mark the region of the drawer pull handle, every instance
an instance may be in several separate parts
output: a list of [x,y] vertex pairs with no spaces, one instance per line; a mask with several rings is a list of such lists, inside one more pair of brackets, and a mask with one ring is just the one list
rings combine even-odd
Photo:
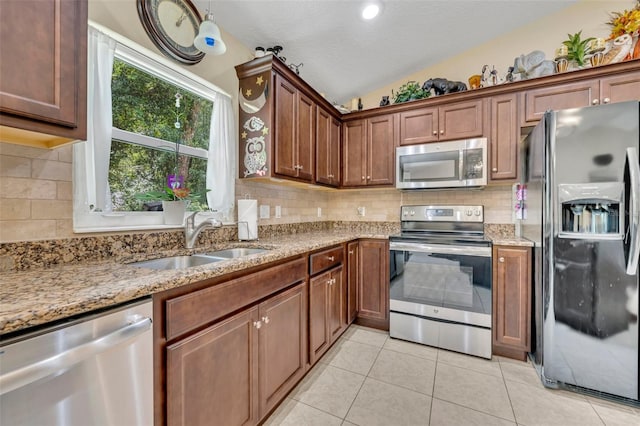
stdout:
[[335,258],[334,256],[328,256],[328,260],[332,262],[336,259]]
[[497,172],[498,170],[498,169],[494,167],[493,169],[492,167],[492,172]]
[[444,130],[440,130],[440,134],[443,135],[444,134]]
[[330,285],[332,285],[332,279],[328,279],[330,280],[327,280],[327,284]]
[[253,325],[256,329],[260,329],[262,326],[262,322],[260,321],[254,321]]
[[608,104],[610,102],[610,98],[607,98],[607,97],[603,99],[603,103],[606,104]]
[[434,130],[433,133],[433,135],[437,135],[437,131]]
[[504,257],[501,257],[498,259],[500,263],[504,263],[505,260]]
[[270,320],[268,316],[264,316],[263,318],[262,316],[262,320],[264,324],[268,324],[270,321]]
[[597,105],[599,104],[599,100],[597,99],[593,99],[592,102],[593,105]]

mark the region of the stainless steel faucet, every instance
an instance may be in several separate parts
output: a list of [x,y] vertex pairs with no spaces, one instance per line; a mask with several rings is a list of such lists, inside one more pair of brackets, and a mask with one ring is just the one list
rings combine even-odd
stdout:
[[194,247],[196,241],[199,234],[203,229],[208,228],[219,228],[222,226],[222,222],[214,218],[210,218],[205,220],[197,226],[195,226],[195,217],[200,212],[195,212],[186,218],[186,223],[184,228],[185,242],[185,247],[190,249]]

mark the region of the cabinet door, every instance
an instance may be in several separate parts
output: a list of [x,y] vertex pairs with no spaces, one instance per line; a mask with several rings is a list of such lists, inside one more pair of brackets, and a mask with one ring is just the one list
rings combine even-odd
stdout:
[[297,177],[309,182],[313,182],[314,174],[315,140],[315,103],[308,97],[298,90],[297,99],[297,116],[296,114],[297,138],[295,141],[297,154],[296,159]]
[[368,119],[367,122],[367,173],[366,177],[367,185],[394,185],[394,179],[395,145],[394,130],[394,115],[390,114],[382,116]]
[[253,325],[258,319],[258,307],[242,312],[228,320],[210,327],[194,335],[167,347],[167,424],[188,426],[205,425],[243,425],[256,424],[258,420],[257,386],[258,360],[258,329]]
[[329,299],[329,283],[331,279],[331,272],[326,272],[309,280],[309,286],[309,362],[313,365],[316,361],[328,348],[330,344],[330,337],[328,327],[328,321],[329,311],[328,307]]
[[433,142],[438,141],[438,115],[437,108],[432,107],[430,108],[423,108],[415,110],[402,112],[399,116],[400,122],[400,136],[399,145],[408,145]]
[[328,307],[329,311],[328,320],[328,327],[331,342],[335,341],[346,327],[347,322],[346,317],[346,289],[343,277],[343,267],[341,266],[333,269],[332,268],[331,279],[329,286],[329,303]]
[[531,298],[530,294],[531,282],[531,276],[530,247],[516,247],[494,246],[493,253],[493,283],[494,287],[493,304],[493,345],[495,354],[524,359],[530,348],[530,328]]
[[293,387],[305,373],[307,362],[307,317],[306,284],[303,283],[277,296],[271,298],[261,304],[259,308],[259,314],[262,325],[259,331],[259,374],[260,416],[266,415]]
[[491,180],[515,180],[517,176],[519,131],[519,124],[517,115],[518,111],[518,94],[506,94],[491,98],[490,122],[491,134],[491,138],[489,142],[490,156],[490,176]]
[[329,175],[331,186],[337,186],[340,184],[341,170],[340,164],[341,146],[341,124],[339,120],[333,118],[331,119],[329,149],[330,147],[329,160]]
[[470,138],[483,136],[483,106],[484,100],[480,100],[461,102],[443,106],[439,108],[439,123],[438,128],[439,140],[450,140]]
[[2,24],[0,30],[0,124],[72,139],[86,139],[87,1],[66,1],[62,0],[32,1],[2,1]]
[[633,73],[629,73],[621,76],[615,76],[603,78],[600,81],[600,102],[605,104],[628,101],[638,101],[640,98],[640,72]]
[[347,247],[347,289],[347,305],[348,307],[347,320],[350,324],[354,321],[358,313],[358,300],[359,278],[359,245],[357,241],[355,242],[350,242]]
[[273,132],[275,156],[274,157],[274,173],[292,177],[297,177],[296,130],[296,126],[295,122],[297,101],[297,89],[291,84],[280,76],[276,74],[275,81],[276,86],[275,91],[274,134]]
[[342,172],[343,186],[362,186],[366,185],[366,127],[366,120],[356,120],[344,123],[343,130],[343,157]]
[[323,108],[317,107],[316,110],[316,182],[331,185],[332,181],[330,177],[331,173],[331,147],[332,117]]
[[538,122],[546,110],[559,110],[564,109],[590,106],[594,100],[598,103],[599,85],[599,80],[588,80],[574,83],[566,83],[556,86],[530,90],[524,93],[524,114],[522,114],[523,124]]
[[367,324],[384,329],[388,329],[388,323],[389,317],[388,310],[389,288],[389,250],[387,240],[365,240],[359,241],[359,261],[360,265],[359,282],[359,290],[358,319],[372,320],[374,321],[366,321],[366,326]]

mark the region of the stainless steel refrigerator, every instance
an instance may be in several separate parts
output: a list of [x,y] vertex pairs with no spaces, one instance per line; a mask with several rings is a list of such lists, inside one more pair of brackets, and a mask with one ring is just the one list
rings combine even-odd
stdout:
[[551,112],[547,113],[522,144],[523,180],[527,188],[526,207],[528,216],[522,223],[522,235],[534,242],[534,295],[532,357],[546,387],[572,386],[638,401],[639,362],[638,353],[638,274],[640,194],[640,167],[638,157],[640,138],[640,102],[621,103]]

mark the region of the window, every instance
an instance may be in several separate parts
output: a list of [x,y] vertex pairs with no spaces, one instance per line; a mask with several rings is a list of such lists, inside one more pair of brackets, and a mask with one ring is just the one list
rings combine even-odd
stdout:
[[136,198],[136,194],[162,190],[167,184],[168,176],[180,176],[183,186],[190,190],[191,197],[190,210],[206,210],[206,172],[213,102],[150,74],[116,57],[114,61],[111,87],[112,95],[113,132],[109,168],[109,185],[113,211],[141,211],[155,208],[158,203],[145,202]]
[[153,191],[160,192],[177,182],[190,190],[190,210],[214,209],[225,222],[231,222],[235,202],[234,187],[236,172],[234,124],[230,96],[209,82],[166,59],[97,24],[89,21],[88,92],[88,141],[75,144],[73,166],[74,201],[73,222],[75,232],[86,232],[166,228],[176,225],[164,225],[159,200],[141,199],[137,195]]

